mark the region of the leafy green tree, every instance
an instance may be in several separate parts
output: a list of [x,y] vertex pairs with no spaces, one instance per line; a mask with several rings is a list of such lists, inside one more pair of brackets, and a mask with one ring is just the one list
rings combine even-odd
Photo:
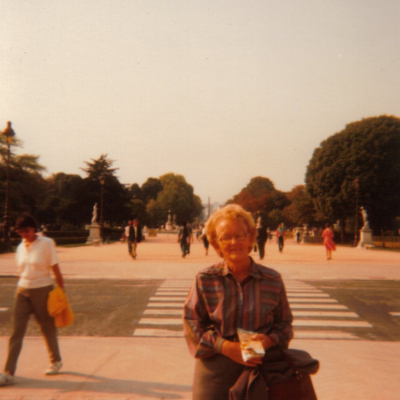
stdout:
[[[46,183],[41,174],[46,168],[39,163],[39,157],[34,155],[25,154],[17,156],[14,151],[14,148],[22,146],[22,142],[15,136],[10,140],[10,170],[9,193],[9,213],[11,225],[20,213],[26,211],[37,214],[39,208],[47,196]],[[0,154],[1,158],[0,169],[0,209],[4,211],[5,205],[7,174],[7,168],[6,168],[8,149],[4,135],[0,135]]]
[[286,222],[289,226],[297,226],[305,224],[310,224],[315,225],[315,217],[316,211],[311,197],[307,191],[304,185],[296,185],[290,192],[286,193],[286,198],[290,201],[290,205],[283,209],[283,215]]
[[[316,148],[307,168],[306,177],[306,187],[314,202],[318,215],[318,219],[331,221],[340,220],[344,222],[350,217],[354,216],[356,211],[356,198],[359,205],[367,209],[371,226],[375,231],[386,230],[393,226],[395,218],[400,215],[400,119],[392,116],[379,116],[365,119],[348,124],[344,130],[330,137],[321,143],[320,147]],[[358,192],[355,182],[356,178],[358,182]]]
[[152,197],[147,205],[147,210],[150,216],[152,225],[163,225],[167,220],[169,210],[172,215],[176,215],[178,224],[185,220],[191,222],[202,213],[202,206],[200,198],[195,194],[192,186],[186,182],[185,178],[181,175],[177,175],[172,173],[168,173],[160,177],[159,179],[162,186],[162,190],[158,192],[156,201]]
[[[81,169],[88,174],[84,181],[84,188],[85,196],[82,202],[81,206],[86,216],[85,223],[90,223],[93,207],[96,202],[100,209],[101,203],[101,192],[103,189],[103,219],[104,223],[115,224],[123,224],[126,220],[130,218],[131,210],[130,211],[128,192],[124,186],[119,181],[115,174],[118,168],[112,168],[114,161],[107,158],[107,154],[103,154],[97,159],[92,159],[92,162],[85,162],[87,167]],[[104,178],[104,185],[102,189],[101,178]]]
[[85,187],[83,177],[73,174],[58,173],[50,176],[47,180],[48,195],[41,206],[38,211],[38,216],[42,222],[52,225],[52,228],[59,229],[66,224],[75,226],[81,229],[85,223],[88,223],[85,213],[85,209],[81,206],[85,199]]
[[161,179],[149,177],[145,182],[144,182],[140,188],[140,195],[145,204],[149,203],[150,199],[156,200],[159,192],[163,191],[163,186],[160,180]]

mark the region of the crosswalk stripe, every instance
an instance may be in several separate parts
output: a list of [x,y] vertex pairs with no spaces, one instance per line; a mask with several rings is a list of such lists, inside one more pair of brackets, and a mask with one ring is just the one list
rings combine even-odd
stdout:
[[182,300],[182,301],[186,299],[186,296],[178,297],[180,296],[172,296],[168,297],[162,296],[152,296],[154,297],[150,297],[150,301],[173,301]]
[[136,337],[160,337],[181,338],[184,336],[183,331],[177,331],[162,329],[149,329],[139,328],[135,330],[134,335]]
[[296,310],[292,312],[294,317],[336,317],[341,318],[339,317],[350,318],[359,318],[358,314],[348,311],[349,312],[335,311],[298,311]]
[[400,316],[400,312],[391,312],[389,313],[393,316],[397,316],[396,317]]
[[183,325],[182,320],[182,318],[144,318],[140,319],[139,324],[144,325]]
[[308,304],[304,304],[299,303],[295,304],[291,304],[291,306],[290,306],[292,310],[301,309],[317,309],[336,310],[349,310],[347,309],[349,308],[344,305],[338,304],[312,304],[314,303]]
[[182,303],[165,303],[156,302],[152,303],[148,303],[147,307],[150,308],[178,308],[182,309],[183,305],[183,301]]
[[318,339],[322,340],[324,339],[347,340],[361,340],[360,338],[352,334],[347,332],[333,331],[315,331],[295,330],[294,335],[294,339]]
[[145,310],[143,314],[146,315],[177,315],[181,316],[182,314],[182,309],[167,310],[163,309],[151,309],[149,310]]
[[0,312],[4,312],[10,309],[8,308],[0,307]]
[[289,301],[289,303],[332,303],[337,303],[339,302],[335,299],[329,298],[290,298]]
[[360,321],[352,321],[330,320],[303,320],[299,319],[293,321],[293,326],[296,327],[319,327],[317,326],[324,327],[353,327],[368,328],[372,328],[372,325],[367,322],[362,320]]
[[288,293],[287,295],[288,299],[295,298],[317,298],[330,298],[329,294],[323,293],[298,293],[294,294]]

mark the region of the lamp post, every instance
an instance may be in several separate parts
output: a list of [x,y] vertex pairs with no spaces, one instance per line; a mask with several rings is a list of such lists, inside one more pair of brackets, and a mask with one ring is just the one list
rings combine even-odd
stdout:
[[355,223],[354,242],[354,247],[356,247],[358,242],[358,203],[358,199],[359,193],[358,195],[359,190],[358,179],[357,177],[354,181],[355,188],[356,194],[356,202],[355,219]]
[[8,248],[9,242],[9,227],[10,229],[9,220],[9,192],[10,170],[10,152],[11,140],[15,135],[15,133],[11,127],[11,121],[7,121],[7,126],[2,133],[6,137],[7,149],[7,155],[6,168],[7,172],[6,191],[5,212],[4,216],[3,235],[3,240]]
[[105,176],[102,174],[101,173],[99,180],[100,180],[101,188],[101,201],[100,220],[100,234],[101,238],[103,241],[104,243],[103,226],[103,208],[104,192]]

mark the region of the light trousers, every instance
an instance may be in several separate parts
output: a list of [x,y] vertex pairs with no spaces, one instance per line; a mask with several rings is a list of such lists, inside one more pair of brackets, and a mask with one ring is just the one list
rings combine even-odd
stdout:
[[57,329],[55,326],[54,318],[49,315],[47,307],[47,300],[50,292],[53,288],[53,285],[44,287],[32,289],[17,288],[16,296],[14,304],[13,317],[13,331],[9,341],[8,355],[4,371],[14,374],[16,370],[18,360],[22,347],[23,340],[31,314],[34,314],[36,320],[40,328],[46,344],[49,355],[50,362],[53,363],[61,360],[58,343],[57,334]]

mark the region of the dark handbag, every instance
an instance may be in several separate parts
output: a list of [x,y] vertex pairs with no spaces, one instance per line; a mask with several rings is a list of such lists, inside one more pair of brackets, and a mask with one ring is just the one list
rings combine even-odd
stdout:
[[[286,350],[279,347],[282,357],[287,363],[293,374],[291,377],[285,380],[275,383],[270,380],[263,369],[264,368],[259,368],[261,376],[263,377],[267,385],[268,400],[318,400],[311,380],[310,373],[316,373],[319,368],[319,362],[310,358],[310,361],[304,360],[304,355],[307,359],[308,353],[296,350]],[[301,371],[304,367],[305,371]]]
[[298,374],[287,380],[282,382],[270,385],[267,389],[268,396],[268,400],[317,400],[316,394],[309,374]]

